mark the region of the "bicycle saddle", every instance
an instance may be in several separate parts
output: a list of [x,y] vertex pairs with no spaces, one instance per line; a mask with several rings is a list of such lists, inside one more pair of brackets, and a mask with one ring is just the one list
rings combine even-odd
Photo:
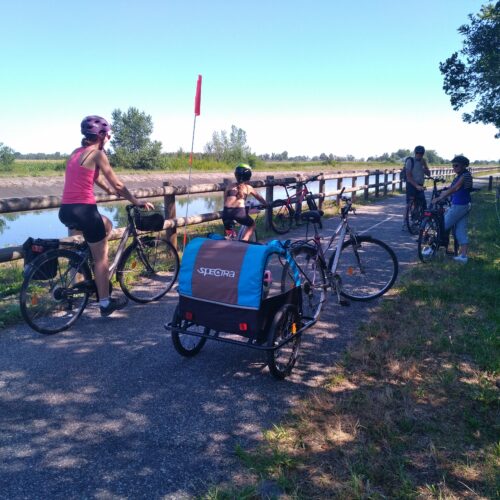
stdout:
[[311,210],[301,214],[301,219],[306,221],[309,222],[315,223],[319,223],[321,218],[324,214],[325,213],[321,210]]

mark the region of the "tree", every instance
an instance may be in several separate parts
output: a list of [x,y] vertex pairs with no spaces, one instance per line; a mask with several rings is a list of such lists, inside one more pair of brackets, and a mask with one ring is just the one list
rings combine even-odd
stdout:
[[159,167],[161,163],[161,142],[151,140],[150,136],[153,130],[153,124],[151,116],[139,111],[137,108],[130,107],[126,113],[117,109],[112,112],[112,124],[113,138],[111,142],[114,151],[110,158],[112,165],[116,165],[128,168],[154,169]]
[[462,116],[464,121],[468,123],[476,123],[493,124],[497,129],[496,138],[500,138],[500,0],[495,5],[489,4],[482,6],[478,15],[469,14],[470,24],[460,26],[457,31],[465,37],[461,54],[465,57],[464,62],[455,51],[445,62],[439,64],[440,71],[444,76],[443,88],[446,94],[450,96],[450,101],[454,110],[458,110],[469,103],[475,104],[475,109],[470,113],[465,112]]
[[15,159],[15,152],[9,147],[0,142],[0,171],[7,171],[11,170],[13,164]]
[[236,163],[240,161],[247,161],[251,154],[250,148],[247,145],[246,132],[242,129],[232,125],[230,134],[228,135],[227,131],[213,132],[212,137],[212,141],[206,144],[204,150],[206,153],[218,161],[229,163]]

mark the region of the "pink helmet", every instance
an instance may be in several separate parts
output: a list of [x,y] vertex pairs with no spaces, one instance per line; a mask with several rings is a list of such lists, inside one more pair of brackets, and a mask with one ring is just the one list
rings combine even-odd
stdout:
[[102,136],[108,133],[111,129],[109,123],[103,118],[99,116],[95,115],[91,115],[84,118],[81,123],[81,133],[84,135],[95,135]]

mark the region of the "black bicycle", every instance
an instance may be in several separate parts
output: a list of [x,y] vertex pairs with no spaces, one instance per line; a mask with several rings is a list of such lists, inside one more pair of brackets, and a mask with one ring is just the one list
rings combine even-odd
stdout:
[[[421,224],[424,217],[425,205],[425,199],[415,197],[411,199],[408,205],[405,218],[405,224],[410,234],[414,235],[418,235],[420,230]],[[426,179],[433,181],[433,189],[431,197],[431,201],[438,193],[437,187],[437,183],[443,183],[447,181],[441,177],[427,177]]]
[[[45,252],[26,265],[20,296],[20,306],[22,315],[26,322],[36,331],[43,334],[54,334],[70,327],[80,316],[87,305],[90,296],[97,294],[92,272],[92,259],[90,249],[86,242],[68,242],[55,249]],[[160,299],[171,289],[177,277],[179,269],[179,256],[173,245],[165,239],[163,228],[164,220],[162,214],[145,212],[133,205],[126,206],[128,223],[121,237],[114,260],[110,267],[110,279],[115,273],[119,284],[125,295],[136,302],[145,303]],[[138,231],[156,232],[152,234],[139,233]],[[128,237],[132,237],[132,242],[127,246]]]
[[[445,228],[444,219],[444,214],[451,204],[449,197],[435,204],[431,204],[429,209],[424,211],[424,216],[420,225],[418,243],[418,254],[419,258],[423,263],[427,263],[434,259],[440,248],[444,248],[446,252],[452,255],[457,255],[459,246],[455,236],[455,226],[446,232]],[[444,189],[439,190],[433,189],[433,199],[441,193]],[[453,237],[453,251],[448,251],[450,243],[450,233]]]

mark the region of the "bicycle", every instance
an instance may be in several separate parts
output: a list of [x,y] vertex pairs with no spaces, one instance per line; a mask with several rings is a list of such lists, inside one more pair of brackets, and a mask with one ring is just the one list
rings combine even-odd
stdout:
[[[365,301],[372,300],[384,294],[393,286],[398,274],[398,260],[393,250],[385,243],[369,235],[359,235],[350,228],[348,221],[348,213],[355,211],[351,199],[341,196],[345,188],[339,193],[344,204],[340,211],[340,222],[324,248],[321,242],[322,238],[318,231],[320,219],[323,215],[323,211],[308,211],[301,216],[308,224],[313,223],[314,237],[292,243],[290,251],[301,275],[303,294],[303,309],[305,318],[318,319],[325,301],[328,287],[335,294],[340,305],[349,305],[348,299],[355,301]],[[293,274],[289,267],[285,266],[281,282],[282,288],[286,288],[292,280]],[[331,249],[332,253],[327,263],[326,255]]]
[[[405,216],[405,224],[410,234],[414,235],[418,235],[420,230],[421,223],[424,217],[425,205],[425,200],[420,198],[412,198],[409,203],[407,209]],[[446,182],[445,178],[437,177],[426,177],[426,179],[433,181],[433,190],[431,200],[433,199],[437,192],[436,183],[441,182]]]
[[[314,194],[308,189],[307,184],[317,180],[324,174],[321,173],[311,177],[305,182],[292,185],[280,184],[285,189],[286,199],[279,199],[274,201],[269,212],[269,225],[277,234],[286,234],[290,229],[294,220],[297,226],[301,224],[302,205],[305,200],[309,210],[317,211],[318,209]],[[295,194],[290,194],[289,190],[296,190]]]
[[[45,252],[26,265],[20,295],[21,314],[30,327],[41,334],[54,334],[67,329],[79,318],[87,305],[90,296],[97,294],[92,272],[92,259],[89,245],[85,242],[64,242],[58,248]],[[127,297],[139,303],[145,303],[158,300],[170,290],[176,280],[179,270],[179,256],[173,245],[158,233],[156,236],[139,234],[138,231],[159,231],[163,229],[164,220],[162,214],[154,213],[149,216],[134,205],[128,205],[126,209],[128,222],[120,240],[114,260],[110,267],[110,278],[115,275],[122,290]],[[127,246],[128,237],[132,237],[132,242]],[[110,280],[110,293],[113,286]]]
[[[428,210],[424,211],[424,216],[419,230],[418,247],[418,254],[419,258],[423,263],[427,263],[434,259],[437,254],[440,247],[444,247],[447,254],[457,255],[459,246],[455,236],[455,225],[448,231],[445,230],[444,217],[445,212],[451,205],[451,201],[449,197],[435,204],[431,204]],[[432,199],[439,195],[445,188],[437,191],[435,182]],[[448,251],[450,236],[450,232],[453,237],[453,251]]]

